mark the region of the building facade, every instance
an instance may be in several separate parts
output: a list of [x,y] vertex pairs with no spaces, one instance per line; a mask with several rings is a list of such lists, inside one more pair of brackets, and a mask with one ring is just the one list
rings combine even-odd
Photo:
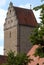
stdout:
[[4,55],[8,55],[7,54],[10,50],[15,51],[16,55],[18,53],[23,53],[21,52],[28,53],[29,50],[31,49],[32,45],[29,38],[31,34],[32,33],[34,28],[37,26],[37,22],[34,15],[32,10],[22,8],[13,6],[14,5],[10,2],[8,9],[8,10],[5,21],[4,26]]

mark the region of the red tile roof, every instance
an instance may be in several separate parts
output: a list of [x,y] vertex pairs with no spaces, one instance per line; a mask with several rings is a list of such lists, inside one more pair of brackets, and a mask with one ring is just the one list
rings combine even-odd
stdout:
[[33,55],[35,51],[38,46],[36,45],[34,45],[30,51],[29,51],[27,55],[29,56],[30,54],[30,56],[34,61],[33,60],[30,64],[29,62],[29,65],[37,65],[35,64],[39,63],[39,65],[44,65],[43,62],[44,64],[44,58],[39,58],[39,56],[36,57]]
[[0,55],[0,64],[5,63],[7,59],[7,57],[2,55]]
[[37,22],[34,15],[32,10],[22,8],[18,7],[14,7],[17,17],[19,21],[18,23],[20,24],[32,26],[37,26]]

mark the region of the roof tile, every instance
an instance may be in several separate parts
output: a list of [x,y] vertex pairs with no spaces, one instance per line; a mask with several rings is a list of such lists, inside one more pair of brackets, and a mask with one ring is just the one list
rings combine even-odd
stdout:
[[32,10],[22,8],[18,7],[14,7],[14,9],[15,9],[18,20],[18,23],[23,25],[36,26],[37,26],[37,22]]

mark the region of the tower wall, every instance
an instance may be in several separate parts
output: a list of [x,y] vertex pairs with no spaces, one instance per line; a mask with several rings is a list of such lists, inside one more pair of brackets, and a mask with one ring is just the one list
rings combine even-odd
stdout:
[[32,45],[30,41],[30,36],[34,28],[32,27],[20,25],[19,32],[20,30],[20,52],[22,52],[26,53],[31,49]]
[[7,13],[4,25],[4,55],[8,55],[7,54],[10,50],[15,51],[16,54],[17,52],[17,26],[18,22],[14,8],[12,4],[10,3]]
[[4,49],[4,55],[8,55],[7,54],[10,50],[15,51],[16,54],[17,52],[17,26],[14,27],[4,31],[4,47],[5,51]]
[[[8,11],[6,16],[5,23],[4,23],[4,55],[7,55],[7,54],[10,50],[15,51],[16,54],[20,52],[21,53],[24,52],[24,53],[28,53],[28,52],[31,49],[32,45],[30,41],[30,39],[29,40],[30,36],[33,31],[33,29],[36,27],[33,27],[34,24],[33,22],[35,22],[35,19],[31,21],[31,16],[29,16],[29,18],[28,18],[28,13],[30,13],[29,15],[33,15],[30,12],[28,12],[28,10],[27,9],[21,9],[22,8],[14,7],[12,3],[11,2],[8,9]],[[26,15],[27,15],[25,19],[25,16],[24,15],[23,16],[18,14],[24,14],[27,13]],[[30,21],[31,21],[31,24],[30,24]],[[31,27],[30,25],[32,25]],[[26,11],[23,10],[26,10]],[[28,23],[29,23],[29,26]],[[24,13],[24,12],[26,12]],[[21,10],[22,10],[22,11]],[[21,13],[20,12],[21,12]],[[27,18],[27,19],[26,19]],[[30,19],[29,18],[30,18]]]

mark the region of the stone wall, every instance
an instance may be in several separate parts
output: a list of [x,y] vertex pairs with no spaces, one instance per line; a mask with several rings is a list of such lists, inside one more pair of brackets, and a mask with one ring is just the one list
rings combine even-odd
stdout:
[[5,31],[4,32],[4,55],[7,55],[8,51],[13,50],[11,51],[15,51],[16,54],[17,52],[17,27],[18,26],[14,27]]
[[33,27],[26,26],[20,25],[19,32],[20,33],[19,36],[20,34],[19,40],[20,38],[19,42],[20,46],[20,52],[25,52],[26,53],[31,49],[32,45],[30,41],[30,36],[33,29]]

